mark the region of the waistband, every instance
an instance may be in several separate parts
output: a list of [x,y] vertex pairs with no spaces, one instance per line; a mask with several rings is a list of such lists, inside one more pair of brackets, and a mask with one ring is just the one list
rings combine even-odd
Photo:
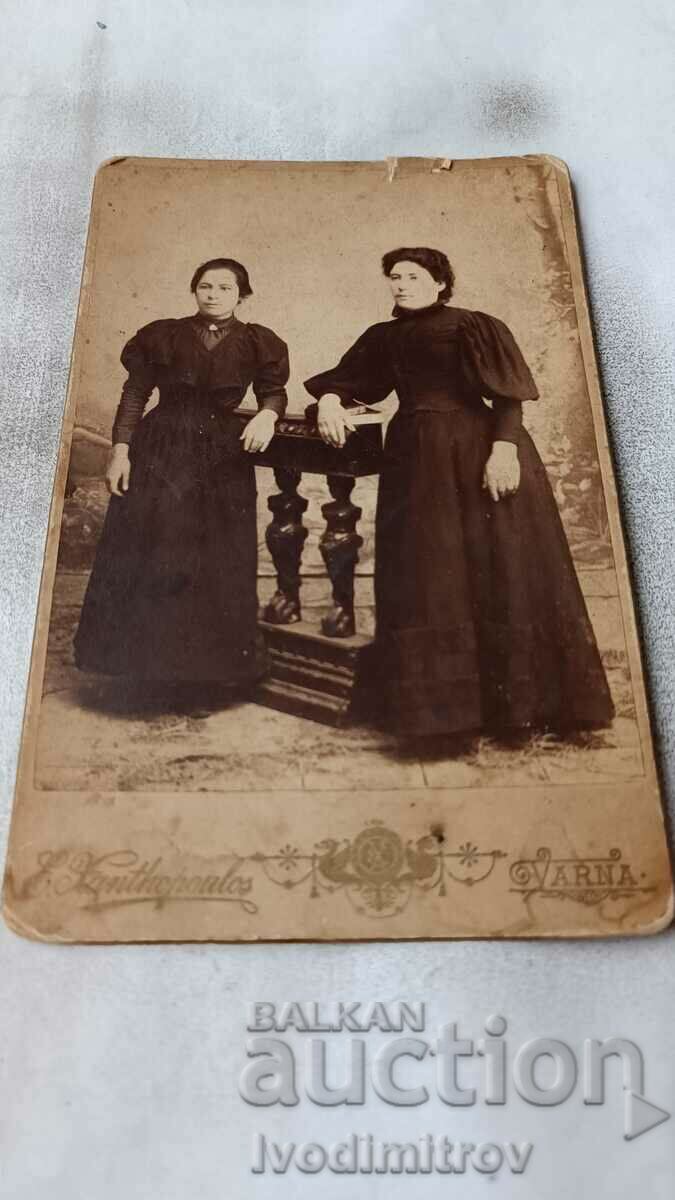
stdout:
[[491,410],[485,405],[469,404],[461,401],[453,402],[446,402],[442,404],[427,400],[421,400],[415,403],[401,403],[396,416],[409,417],[422,413],[443,416],[453,415],[459,413],[480,419],[490,414]]
[[425,412],[439,414],[458,412],[474,412],[485,406],[476,404],[460,393],[459,395],[445,388],[430,386],[412,390],[412,394],[399,396],[400,404],[399,412],[405,414],[417,412]]

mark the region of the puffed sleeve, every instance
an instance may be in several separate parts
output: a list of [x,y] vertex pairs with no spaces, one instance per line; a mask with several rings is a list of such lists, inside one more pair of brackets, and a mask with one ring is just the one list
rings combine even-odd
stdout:
[[460,352],[463,369],[466,376],[485,398],[491,400],[494,414],[494,440],[517,442],[522,422],[522,402],[538,399],[538,392],[530,371],[516,342],[507,326],[499,320],[481,312],[467,312],[460,323]]
[[256,363],[252,386],[260,409],[269,409],[281,415],[287,410],[287,396],[285,386],[289,378],[289,359],[287,345],[272,330],[260,325],[249,324],[248,329],[254,343]]
[[382,325],[367,329],[346,352],[334,368],[316,375],[305,381],[304,387],[317,400],[327,394],[337,394],[345,405],[353,401],[358,403],[373,404],[384,400],[395,387],[390,356],[387,351]]
[[128,378],[124,383],[112,430],[112,444],[123,443],[129,444],[142,417],[147,403],[157,383],[156,365],[149,356],[142,329],[126,343],[121,354],[121,361],[128,373]]

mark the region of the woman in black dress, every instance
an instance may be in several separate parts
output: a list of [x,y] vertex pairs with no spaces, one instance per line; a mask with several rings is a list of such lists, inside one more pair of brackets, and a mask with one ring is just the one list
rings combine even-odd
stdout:
[[[265,672],[257,633],[256,571],[257,567],[256,488],[251,452],[265,449],[274,434],[275,421],[285,411],[288,358],[286,344],[265,326],[238,321],[234,309],[252,292],[245,267],[232,259],[214,259],[197,268],[190,284],[198,309],[191,317],[155,321],[143,327],[125,346],[121,358],[128,374],[115,420],[107,479],[111,498],[75,640],[76,662],[80,669],[166,683],[239,687],[252,683]],[[232,414],[251,384],[260,409],[244,428]],[[155,387],[160,401],[145,417],[144,409]]]
[[522,424],[522,402],[538,399],[532,376],[509,330],[499,319],[447,305],[455,278],[445,254],[428,248],[401,248],[384,255],[383,265],[395,302],[394,319],[369,327],[333,369],[309,379],[305,386],[318,401],[319,430],[328,443],[341,446],[350,427],[349,405],[379,402],[395,389],[400,405],[388,428],[377,503],[375,585],[378,688],[400,733],[446,735],[485,729],[504,731],[538,728],[570,729],[609,724],[614,714],[608,686],[551,487],[536,448]]

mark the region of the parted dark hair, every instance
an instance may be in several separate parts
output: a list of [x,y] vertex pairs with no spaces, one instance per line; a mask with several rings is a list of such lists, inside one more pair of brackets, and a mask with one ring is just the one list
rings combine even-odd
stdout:
[[236,278],[241,300],[253,294],[247,270],[243,265],[234,259],[226,258],[216,258],[203,263],[196,269],[191,280],[190,287],[191,292],[195,294],[196,288],[204,274],[210,269],[226,269],[232,272]]
[[447,257],[441,250],[425,247],[401,247],[386,253],[382,259],[382,268],[385,275],[389,276],[397,262],[413,262],[427,270],[434,280],[445,285],[439,294],[439,300],[443,302],[451,298],[455,280],[454,272]]

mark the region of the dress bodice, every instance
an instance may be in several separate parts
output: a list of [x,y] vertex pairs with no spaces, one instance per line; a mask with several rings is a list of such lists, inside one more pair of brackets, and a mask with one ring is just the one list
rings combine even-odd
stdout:
[[339,395],[344,403],[377,403],[395,390],[402,413],[422,411],[442,413],[487,400],[491,402],[495,416],[495,437],[516,441],[521,420],[520,407],[523,400],[536,400],[538,393],[530,372],[511,333],[502,322],[485,314],[439,304],[420,310],[394,310],[395,319],[370,327],[345,354],[335,368],[315,376],[305,382],[305,388],[317,399],[328,393]]
[[394,385],[402,411],[449,411],[481,398],[463,370],[462,345],[460,330],[461,310],[434,307],[416,316],[401,315],[397,321],[389,323],[386,335],[388,342]]
[[113,430],[113,442],[130,442],[154,388],[158,389],[160,406],[188,405],[195,411],[202,407],[224,412],[237,407],[251,385],[260,407],[283,413],[287,403],[285,387],[289,374],[287,345],[271,330],[261,325],[242,323],[233,317],[216,345],[210,345],[202,335],[204,326],[199,316],[156,321],[142,328],[123,348],[121,360],[130,375],[123,388]]

